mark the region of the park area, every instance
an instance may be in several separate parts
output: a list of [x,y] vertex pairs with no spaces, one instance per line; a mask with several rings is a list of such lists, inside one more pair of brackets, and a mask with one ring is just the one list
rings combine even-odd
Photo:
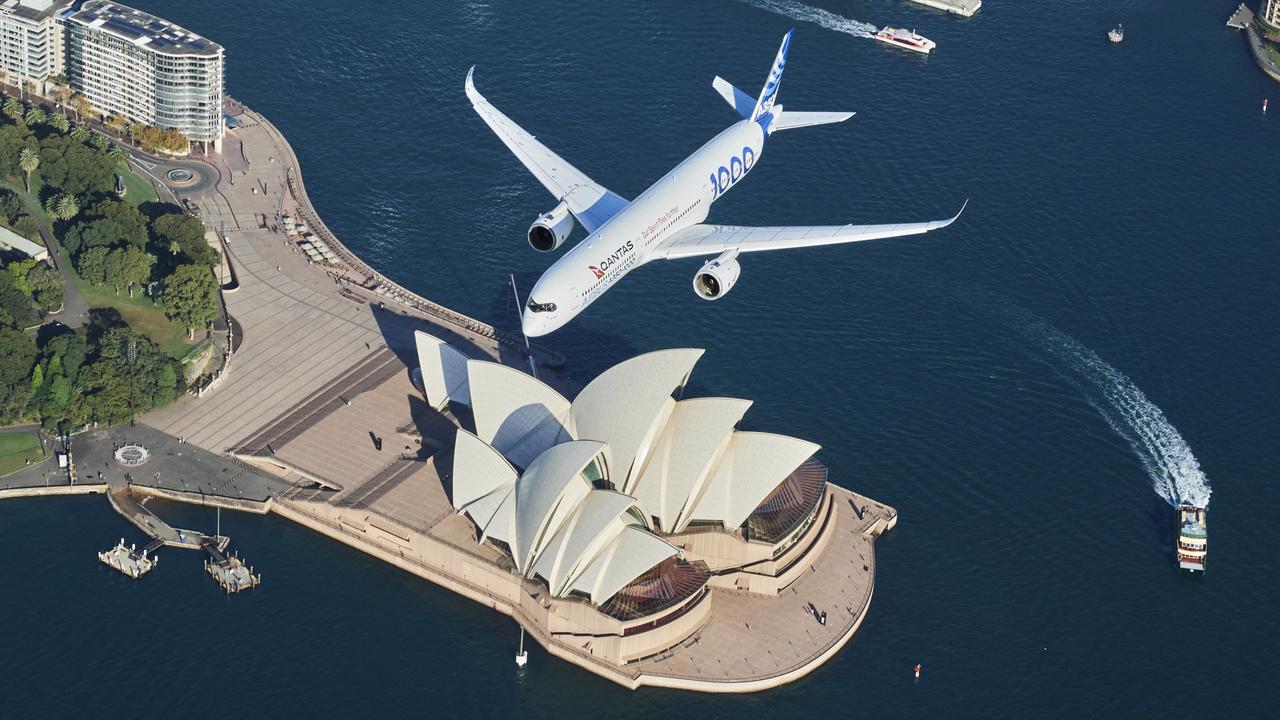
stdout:
[[9,474],[41,461],[45,457],[40,439],[33,430],[0,431],[0,477]]

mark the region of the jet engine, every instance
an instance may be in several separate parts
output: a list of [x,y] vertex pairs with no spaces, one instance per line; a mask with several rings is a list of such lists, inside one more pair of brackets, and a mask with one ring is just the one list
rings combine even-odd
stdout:
[[736,257],[738,253],[737,249],[733,249],[704,264],[696,274],[693,280],[693,287],[697,295],[706,300],[714,300],[719,298],[730,291],[739,277],[741,269]]
[[574,227],[574,220],[568,209],[567,203],[561,202],[552,210],[538,217],[528,229],[528,243],[536,250],[543,252],[550,252],[559,248],[571,233]]

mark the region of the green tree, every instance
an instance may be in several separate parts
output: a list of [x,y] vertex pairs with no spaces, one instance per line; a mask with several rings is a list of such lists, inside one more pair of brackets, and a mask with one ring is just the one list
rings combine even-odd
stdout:
[[90,139],[92,132],[83,125],[77,124],[69,132],[69,136],[75,140],[82,143]]
[[44,263],[40,263],[28,272],[27,279],[36,303],[46,310],[56,310],[64,304],[65,288],[63,280],[59,272],[52,267]]
[[107,283],[111,284],[118,294],[123,288],[127,290],[131,298],[134,288],[145,284],[149,281],[152,267],[155,262],[155,257],[139,248],[131,246],[112,249],[105,258],[105,274]]
[[19,155],[19,165],[26,176],[26,189],[30,193],[30,178],[32,173],[39,167],[40,161],[39,154],[34,150],[30,148],[24,148]]
[[28,294],[32,294],[32,288],[28,281],[28,274],[37,264],[36,260],[27,258],[10,262],[6,267],[12,277],[14,285],[22,292]]
[[34,106],[26,111],[24,118],[25,123],[29,126],[42,124],[48,119],[47,115],[43,109],[37,106]]
[[146,246],[148,235],[146,219],[138,209],[129,203],[113,198],[106,198],[95,203],[80,213],[78,221],[68,229],[63,238],[64,245],[73,256],[89,247],[104,246],[112,247],[127,245],[142,248]]
[[41,388],[44,381],[42,366],[37,363],[33,369],[30,384],[30,393],[33,397]]
[[16,122],[21,120],[25,111],[25,105],[17,99],[10,97],[3,105],[0,109],[5,115]]
[[169,251],[176,243],[185,257],[191,262],[213,266],[219,259],[217,251],[213,249],[205,238],[205,227],[199,218],[181,213],[170,213],[159,217],[152,221],[151,229],[159,247]]
[[0,221],[11,226],[18,215],[25,212],[25,205],[22,200],[12,191],[5,188],[0,188]]
[[34,314],[30,296],[18,288],[12,275],[7,269],[0,269],[0,311],[3,311],[3,318],[5,323],[17,328],[22,328],[30,326],[34,318]]
[[49,118],[49,125],[54,128],[63,133],[67,133],[70,128],[70,122],[67,116],[63,113],[56,113]]
[[79,210],[79,203],[75,196],[69,193],[64,192],[50,197],[46,203],[45,209],[52,216],[60,220],[67,221],[75,217]]
[[217,281],[207,265],[188,264],[179,266],[164,282],[161,299],[167,316],[183,324],[187,329],[189,338],[193,337],[196,329],[205,327],[217,317]]
[[0,423],[9,424],[25,417],[30,393],[29,378],[38,353],[34,338],[18,330],[10,328],[0,328]]
[[[162,353],[156,345],[143,335],[126,326],[108,330],[98,339],[95,359],[82,369],[80,382],[93,419],[108,422],[126,421],[132,413],[143,413],[160,401],[168,401],[176,397],[177,375],[173,361]],[[69,412],[74,412],[74,396],[70,403]]]
[[110,144],[110,140],[107,136],[100,133],[93,133],[91,140],[92,145],[100,150],[105,150]]
[[69,136],[63,135],[51,135],[40,141],[41,175],[45,184],[77,195],[106,194],[114,190],[116,162],[102,152],[89,147]]
[[114,145],[108,150],[107,155],[119,165],[125,165],[128,156],[126,151],[120,145]]
[[93,285],[106,285],[106,278],[107,256],[111,251],[109,247],[99,245],[85,250],[76,256],[76,269],[81,278]]

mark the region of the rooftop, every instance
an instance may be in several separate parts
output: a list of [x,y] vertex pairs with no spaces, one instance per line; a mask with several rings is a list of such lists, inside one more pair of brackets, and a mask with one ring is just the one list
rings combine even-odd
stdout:
[[13,16],[32,21],[38,21],[53,14],[62,8],[70,4],[72,0],[1,0],[0,5],[0,14]]
[[0,226],[0,250],[13,249],[35,259],[42,259],[47,256],[47,250],[44,245],[33,242],[4,226]]
[[213,56],[221,53],[222,47],[197,34],[159,17],[107,0],[86,0],[77,11],[74,5],[63,12],[63,16],[82,25],[107,32],[134,44],[162,54],[179,56],[192,55]]

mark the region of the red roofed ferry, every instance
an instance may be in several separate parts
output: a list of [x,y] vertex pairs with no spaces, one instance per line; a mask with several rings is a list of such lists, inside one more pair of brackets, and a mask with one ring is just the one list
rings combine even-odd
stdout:
[[886,26],[873,37],[878,40],[893,45],[927,54],[932,52],[936,46],[936,43],[914,32],[899,28],[894,28]]

